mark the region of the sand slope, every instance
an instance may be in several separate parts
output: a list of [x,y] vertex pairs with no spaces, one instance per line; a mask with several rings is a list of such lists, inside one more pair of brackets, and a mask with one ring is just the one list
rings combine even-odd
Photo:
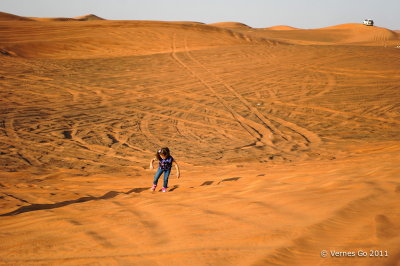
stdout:
[[278,25],[280,26],[275,26],[264,28],[267,30],[295,30],[299,29],[294,27],[283,25]]
[[294,44],[307,45],[353,45],[376,46],[397,46],[400,42],[400,38],[397,32],[381,27],[368,27],[361,24],[351,23],[317,29],[299,29],[286,26],[278,26],[261,29],[244,29],[239,27],[234,28],[236,31],[245,33],[251,36],[275,40]]
[[[349,265],[396,265],[400,260],[400,137],[400,55],[398,49],[383,45],[380,34],[389,41],[392,31],[379,28],[361,28],[356,25],[343,25],[317,30],[301,30],[231,29],[191,22],[121,21],[18,21],[8,15],[0,23],[0,235],[0,264],[10,265]],[[154,173],[147,164],[161,146],[169,146],[181,166],[181,178],[177,179],[173,169],[167,193],[149,191]],[[336,251],[383,250],[382,257],[320,257],[321,250]]]
[[220,22],[216,23],[207,24],[209,25],[219,27],[233,29],[251,29],[251,27],[243,23],[237,22]]
[[104,20],[104,19],[100,17],[93,14],[90,14],[86,15],[73,18],[76,20],[83,21],[91,21]]
[[92,14],[89,14],[87,15],[71,18],[58,17],[52,18],[48,18],[34,17],[30,17],[29,19],[42,22],[47,22],[66,21],[92,21],[105,20],[102,18]]
[[28,18],[15,15],[3,12],[0,12],[0,21],[30,21],[32,20]]
[[12,21],[3,21],[3,27],[10,30],[0,37],[0,48],[16,54],[21,57],[36,58],[91,58],[154,54],[170,52],[173,40],[179,38],[184,39],[191,35],[190,49],[202,49],[206,48],[263,42],[267,45],[274,43],[265,39],[254,38],[226,29],[206,25],[198,23],[176,22],[130,21],[71,21],[67,24],[63,21],[47,20],[46,23],[29,22],[16,24]]

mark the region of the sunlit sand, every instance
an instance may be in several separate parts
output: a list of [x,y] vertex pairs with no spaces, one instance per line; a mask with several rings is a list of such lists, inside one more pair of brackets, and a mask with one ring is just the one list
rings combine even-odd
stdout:
[[[0,12],[0,146],[0,237],[0,262],[9,265],[319,265],[325,264],[394,265],[400,261],[400,93],[400,43],[399,32],[356,24],[345,24],[319,29],[300,29],[288,26],[255,29],[238,22],[207,24],[191,22],[131,21],[110,21],[91,15],[71,19],[53,18],[25,18]],[[147,168],[157,149],[168,146],[181,169],[180,180],[172,173],[167,194],[149,191],[155,172]],[[390,255],[377,258],[320,257],[321,250],[334,251],[385,250]]]

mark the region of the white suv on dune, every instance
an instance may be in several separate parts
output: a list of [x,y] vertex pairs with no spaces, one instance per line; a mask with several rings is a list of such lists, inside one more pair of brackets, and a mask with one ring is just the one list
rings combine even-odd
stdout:
[[372,19],[365,19],[363,22],[364,25],[369,26],[373,26],[374,23]]

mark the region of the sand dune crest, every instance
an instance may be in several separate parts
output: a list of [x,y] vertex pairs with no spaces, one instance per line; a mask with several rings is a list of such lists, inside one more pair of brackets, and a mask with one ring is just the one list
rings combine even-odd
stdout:
[[100,17],[93,14],[89,14],[87,15],[76,17],[73,18],[73,19],[81,21],[89,21],[104,20],[104,19]]
[[274,26],[266,28],[263,29],[270,30],[299,30],[299,29],[294,27],[283,25],[277,25],[279,26]]
[[220,23],[215,23],[207,24],[213,26],[226,28],[233,29],[251,29],[251,27],[243,23],[237,22],[218,22]]
[[15,15],[3,12],[0,12],[0,21],[31,21],[31,19]]
[[31,17],[28,19],[38,21],[45,22],[52,22],[71,21],[92,21],[105,20],[102,18],[92,14],[87,14],[89,15],[80,16],[72,18],[57,17],[53,18],[49,18]]
[[371,27],[355,23],[348,23],[334,26],[316,29],[300,29],[284,26],[279,26],[262,29],[254,29],[246,30],[239,27],[231,30],[233,30],[244,33],[250,36],[291,43],[299,45],[336,45],[353,44],[369,46],[397,46],[400,40],[400,36],[397,32],[384,28],[375,26]]

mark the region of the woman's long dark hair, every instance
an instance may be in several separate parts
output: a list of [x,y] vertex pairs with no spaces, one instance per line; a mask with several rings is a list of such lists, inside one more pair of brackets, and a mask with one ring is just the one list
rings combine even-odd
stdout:
[[161,154],[165,156],[167,158],[171,157],[170,156],[170,151],[168,147],[164,147],[164,148],[159,149],[156,154],[156,158],[159,160],[163,160],[162,159],[160,155]]

